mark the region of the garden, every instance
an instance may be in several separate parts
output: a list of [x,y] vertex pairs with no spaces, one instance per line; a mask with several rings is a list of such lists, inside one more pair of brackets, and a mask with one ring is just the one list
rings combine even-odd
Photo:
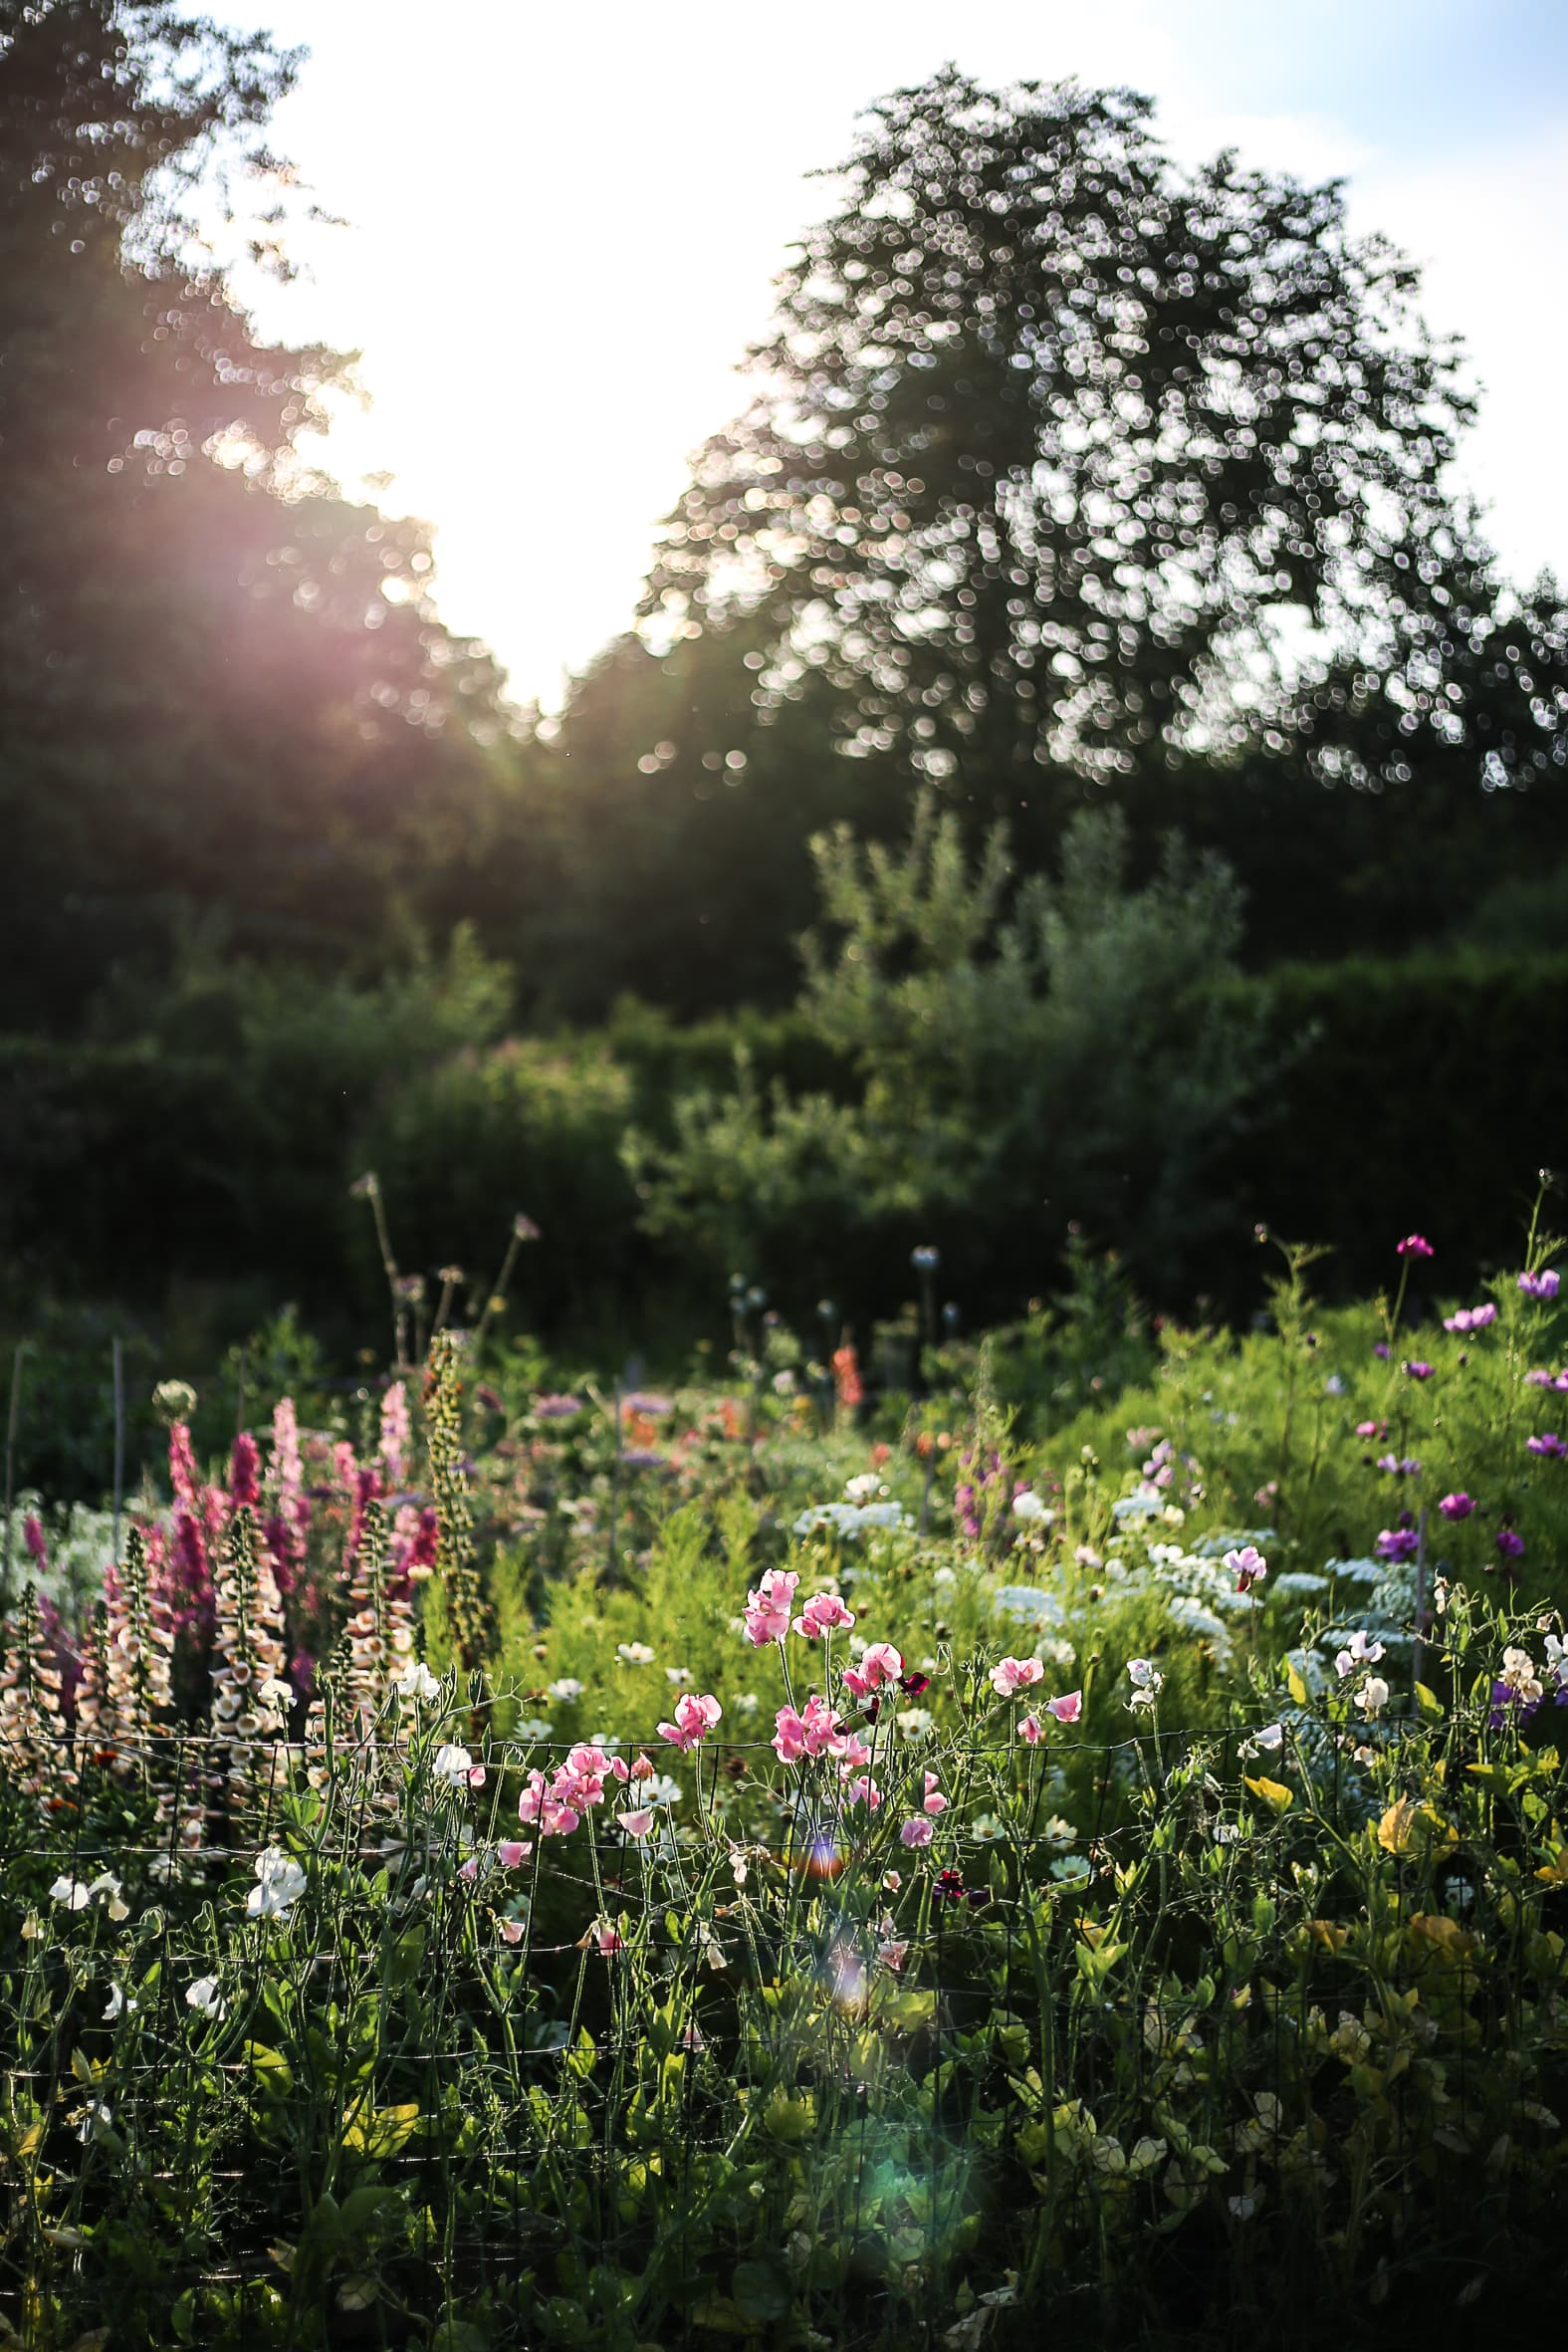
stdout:
[[970,1342],[940,1312],[938,1252],[917,1250],[902,1357],[864,1365],[829,1304],[799,1333],[737,1278],[729,1352],[658,1394],[556,1361],[507,1329],[506,1299],[389,1300],[399,1358],[356,1388],[259,1396],[221,1459],[197,1459],[188,1387],[161,1384],[167,1465],[109,1514],[22,1496],[7,1523],[8,1613],[0,1714],[5,2326],[28,2346],[944,2345],[1006,2347],[1054,2324],[1133,2344],[1428,2342],[1504,2312],[1518,2326],[1552,2309],[1568,2146],[1568,1842],[1557,1708],[1568,1706],[1566,1317],[1542,1216],[1514,1268],[1456,1299],[1424,1236],[1394,1243],[1378,1302],[1324,1310],[1309,1293],[1312,1252],[1255,1241],[1268,1309],[1249,1335],[1151,1322],[1088,1252],[1057,1302]]

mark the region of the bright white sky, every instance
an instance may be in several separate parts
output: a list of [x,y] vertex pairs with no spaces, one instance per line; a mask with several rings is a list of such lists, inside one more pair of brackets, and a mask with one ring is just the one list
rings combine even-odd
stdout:
[[449,624],[493,644],[520,698],[559,702],[563,676],[629,622],[657,521],[682,491],[687,455],[739,405],[733,363],[767,325],[772,277],[791,236],[825,205],[805,175],[848,154],[857,108],[952,61],[982,81],[1075,76],[1149,92],[1163,136],[1185,158],[1233,143],[1247,161],[1312,177],[1348,174],[1353,225],[1387,232],[1425,266],[1429,320],[1465,338],[1485,400],[1461,478],[1488,506],[1492,537],[1514,572],[1568,571],[1568,473],[1558,447],[1568,346],[1560,231],[1568,212],[1568,0],[796,0],[788,10],[750,9],[742,0],[223,0],[222,16],[313,52],[274,134],[325,204],[349,222],[297,245],[311,279],[266,295],[262,322],[274,332],[358,349],[370,410],[346,412],[331,437],[330,465],[350,488],[381,469],[394,477],[380,502],[435,523],[439,604]]

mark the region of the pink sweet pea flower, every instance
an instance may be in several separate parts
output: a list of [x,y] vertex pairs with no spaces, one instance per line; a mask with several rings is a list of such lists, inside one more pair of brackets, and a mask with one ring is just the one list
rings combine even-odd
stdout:
[[931,1846],[935,1833],[933,1820],[923,1815],[914,1815],[904,1821],[899,1832],[901,1843],[908,1848],[923,1848]]
[[653,1778],[656,1774],[656,1767],[651,1759],[644,1753],[640,1752],[629,1769],[629,1779],[634,1782]]
[[863,1803],[871,1810],[879,1809],[882,1801],[881,1792],[873,1781],[864,1773],[847,1782],[844,1801],[848,1805]]
[[534,1850],[532,1841],[503,1841],[498,1845],[497,1854],[502,1866],[508,1869],[520,1869]]
[[1250,1543],[1238,1549],[1232,1549],[1225,1554],[1223,1563],[1227,1571],[1234,1574],[1236,1579],[1235,1589],[1238,1594],[1246,1594],[1268,1574],[1266,1558]]
[[990,1678],[997,1695],[1003,1699],[1013,1697],[1021,1689],[1031,1686],[1043,1680],[1044,1668],[1040,1660],[1006,1657],[992,1669]]
[[755,1646],[762,1647],[775,1640],[783,1641],[789,1628],[789,1614],[799,1577],[796,1572],[772,1569],[764,1573],[758,1587],[749,1591],[745,1617],[745,1637]]
[[949,1799],[940,1791],[938,1772],[928,1769],[924,1775],[925,1791],[923,1799],[923,1810],[929,1815],[939,1815],[948,1808]]
[[893,1973],[901,1973],[909,1948],[908,1940],[888,1940],[877,1946],[877,1959]]
[[623,1940],[616,1929],[607,1919],[600,1918],[592,1922],[578,1949],[594,1949],[603,1957],[611,1957],[624,1949]]
[[773,1745],[782,1762],[790,1764],[829,1753],[841,1753],[845,1744],[836,1730],[833,1710],[820,1695],[812,1695],[802,1713],[789,1706],[778,1710]]
[[1038,1744],[1043,1735],[1043,1728],[1037,1717],[1031,1713],[1025,1716],[1017,1726],[1018,1736],[1025,1744],[1031,1747]]
[[685,1753],[700,1743],[717,1724],[722,1716],[721,1703],[712,1695],[685,1694],[677,1703],[674,1722],[661,1722],[657,1728],[660,1735]]
[[856,1619],[837,1594],[821,1593],[808,1598],[799,1617],[794,1620],[793,1631],[806,1640],[817,1640],[838,1627],[847,1630],[855,1625]]
[[637,1809],[623,1809],[614,1816],[617,1826],[631,1838],[640,1839],[649,1835],[653,1825],[654,1813],[652,1808]]
[[526,1931],[526,1923],[513,1919],[504,1919],[499,1922],[500,1933],[508,1945],[515,1945],[521,1942]]
[[1059,1724],[1069,1725],[1076,1723],[1082,1715],[1082,1690],[1046,1701],[1047,1710]]
[[901,1654],[889,1642],[871,1644],[861,1658],[858,1668],[845,1669],[842,1679],[846,1688],[856,1698],[865,1698],[884,1685],[897,1683],[903,1674],[903,1660]]

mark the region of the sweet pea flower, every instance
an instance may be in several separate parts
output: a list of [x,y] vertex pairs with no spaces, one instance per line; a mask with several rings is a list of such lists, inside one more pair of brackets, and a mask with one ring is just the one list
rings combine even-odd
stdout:
[[1043,1663],[1037,1658],[1019,1660],[1011,1657],[1005,1657],[991,1670],[990,1679],[999,1698],[1007,1699],[1015,1696],[1020,1689],[1030,1687],[1042,1681],[1044,1673]]
[[801,1615],[793,1621],[793,1631],[804,1639],[817,1641],[836,1629],[848,1630],[854,1626],[856,1619],[837,1594],[824,1592],[811,1596],[804,1604]]
[[1560,1275],[1556,1270],[1548,1268],[1536,1273],[1522,1272],[1517,1279],[1517,1288],[1527,1296],[1540,1301],[1547,1301],[1557,1297],[1560,1288]]
[[1357,1695],[1361,1711],[1370,1718],[1378,1715],[1387,1704],[1390,1696],[1390,1687],[1386,1680],[1377,1676],[1369,1676]]
[[1359,1627],[1352,1633],[1348,1645],[1339,1651],[1335,1660],[1337,1672],[1343,1680],[1359,1665],[1376,1663],[1382,1659],[1385,1653],[1384,1645]]
[[890,1940],[877,1945],[877,1959],[895,1975],[902,1971],[909,1949],[908,1940]]
[[908,1848],[925,1848],[931,1845],[935,1832],[934,1821],[923,1815],[914,1815],[904,1821],[899,1832],[901,1843]]
[[1466,1492],[1460,1491],[1444,1496],[1437,1505],[1440,1515],[1452,1522],[1457,1522],[1471,1515],[1475,1508],[1474,1499]]
[[117,1984],[111,1987],[109,2000],[103,2013],[104,2021],[116,2022],[120,2016],[135,2013],[139,2004],[135,1998],[126,1994]]
[[252,1918],[280,1918],[286,1916],[307,1890],[307,1875],[303,1867],[280,1847],[270,1846],[257,1857],[254,1867],[258,1885],[250,1891],[247,1900],[247,1915]]
[[1047,1711],[1059,1724],[1070,1725],[1079,1721],[1082,1714],[1082,1693],[1080,1689],[1072,1693],[1056,1697],[1046,1702]]
[[1128,1704],[1131,1709],[1154,1709],[1165,1678],[1162,1672],[1149,1659],[1135,1658],[1128,1662],[1128,1675],[1134,1687]]
[[510,1870],[521,1868],[534,1850],[532,1841],[509,1840],[500,1842],[497,1847],[497,1857],[503,1867]]
[[577,1948],[594,1950],[607,1959],[624,1950],[623,1940],[612,1923],[601,1916],[593,1921]]
[[1396,1254],[1402,1257],[1418,1259],[1431,1259],[1436,1255],[1433,1245],[1422,1235],[1414,1233],[1397,1243]]
[[888,1642],[872,1643],[862,1655],[858,1667],[845,1669],[842,1678],[845,1687],[856,1698],[868,1697],[882,1687],[898,1683],[904,1672],[904,1661],[898,1650]]
[[484,1785],[487,1772],[482,1764],[476,1765],[469,1751],[463,1747],[448,1743],[438,1749],[432,1764],[433,1777],[452,1793],[466,1785],[478,1787]]
[[84,1909],[92,1899],[90,1885],[63,1875],[55,1881],[50,1890],[52,1899],[63,1904],[73,1912]]
[[758,1587],[749,1591],[744,1617],[745,1637],[755,1646],[762,1647],[773,1641],[783,1641],[788,1631],[790,1610],[799,1578],[796,1572],[771,1569],[763,1575]]
[[411,1660],[393,1686],[400,1696],[417,1703],[429,1703],[440,1695],[441,1683],[422,1661]]
[[185,1994],[186,2004],[199,2014],[210,2019],[221,2019],[226,2012],[227,2004],[219,1989],[219,1979],[210,1975],[199,1978],[188,1987]]
[[722,1715],[721,1703],[712,1695],[700,1696],[686,1693],[676,1704],[674,1722],[661,1722],[657,1728],[661,1736],[685,1753],[697,1746],[718,1723]]
[[1238,1594],[1246,1594],[1267,1575],[1267,1559],[1251,1544],[1228,1551],[1224,1556],[1223,1566],[1236,1578],[1235,1589]]
[[629,1837],[640,1840],[650,1834],[655,1817],[653,1807],[634,1809],[623,1809],[613,1816],[618,1827]]
[[1043,1735],[1043,1728],[1036,1716],[1031,1713],[1024,1716],[1018,1724],[1017,1733],[1020,1740],[1026,1745],[1031,1747],[1038,1744]]
[[782,1762],[789,1764],[831,1753],[841,1753],[845,1745],[843,1737],[837,1732],[834,1711],[822,1697],[813,1694],[802,1713],[789,1706],[778,1710],[773,1745]]
[[948,1808],[949,1800],[939,1789],[939,1775],[935,1770],[927,1769],[924,1774],[924,1793],[922,1810],[928,1815],[937,1816]]

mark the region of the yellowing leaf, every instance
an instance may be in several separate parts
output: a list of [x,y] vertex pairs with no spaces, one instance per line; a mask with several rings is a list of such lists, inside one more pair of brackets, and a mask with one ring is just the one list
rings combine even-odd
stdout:
[[419,2125],[421,2111],[417,2101],[373,2111],[362,2099],[351,2111],[347,2119],[343,2142],[345,2152],[375,2161],[388,2159],[398,2154]]
[[1418,1813],[1415,1800],[1407,1796],[1388,1807],[1379,1821],[1377,1835],[1379,1845],[1388,1853],[1406,1852],[1412,1844],[1412,1830]]
[[1247,1789],[1277,1816],[1283,1813],[1293,1802],[1293,1793],[1288,1787],[1265,1777],[1254,1778],[1245,1775],[1244,1782]]
[[1287,1690],[1292,1701],[1299,1706],[1306,1706],[1309,1702],[1309,1693],[1304,1680],[1296,1666],[1287,1658],[1285,1665],[1285,1678]]

